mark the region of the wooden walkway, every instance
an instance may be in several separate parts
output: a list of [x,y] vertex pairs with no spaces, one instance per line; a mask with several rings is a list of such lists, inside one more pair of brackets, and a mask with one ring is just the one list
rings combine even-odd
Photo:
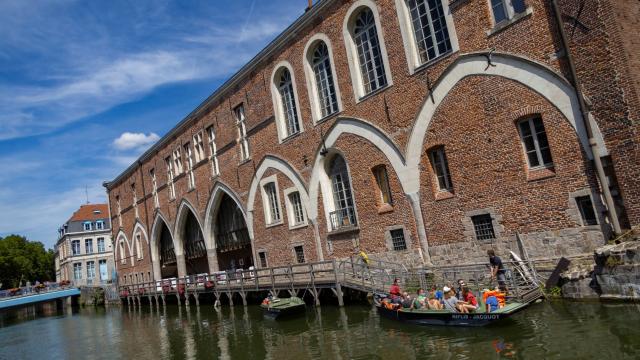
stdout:
[[[182,278],[164,279],[160,281],[120,286],[120,297],[130,305],[142,305],[142,300],[151,305],[166,305],[166,297],[175,297],[179,305],[200,305],[201,295],[206,294],[214,297],[214,305],[219,306],[221,297],[226,297],[229,304],[234,307],[234,297],[239,297],[246,307],[248,294],[254,292],[267,292],[276,296],[285,290],[291,296],[297,295],[302,291],[310,293],[313,297],[316,305],[320,305],[320,294],[324,291],[331,291],[336,297],[340,306],[344,306],[343,289],[347,288],[367,293],[384,293],[396,277],[405,288],[428,288],[433,285],[455,284],[456,279],[463,278],[475,290],[495,286],[487,276],[486,264],[428,269],[415,269],[409,270],[400,264],[371,260],[367,266],[359,259],[353,257],[345,260],[333,260],[251,270],[226,271],[213,274],[192,275]],[[505,263],[509,273],[509,286],[512,297],[524,302],[530,302],[540,298],[542,294],[534,277],[535,271],[524,264]]]

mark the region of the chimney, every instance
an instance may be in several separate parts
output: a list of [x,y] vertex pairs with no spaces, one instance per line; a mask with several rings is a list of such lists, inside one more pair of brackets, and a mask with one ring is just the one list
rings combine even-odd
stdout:
[[313,6],[313,0],[308,0],[308,5],[306,9],[305,8],[305,12],[310,10]]

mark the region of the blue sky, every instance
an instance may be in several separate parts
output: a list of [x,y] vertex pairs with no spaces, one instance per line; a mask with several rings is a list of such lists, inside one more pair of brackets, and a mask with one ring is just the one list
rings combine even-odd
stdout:
[[133,1],[19,0],[1,0],[0,5],[0,236],[17,233],[52,247],[56,240],[57,230],[86,199],[85,186],[91,202],[106,202],[102,181],[112,179],[129,165],[160,136],[168,131],[278,34],[303,13],[307,2],[303,0],[189,1],[137,0]]

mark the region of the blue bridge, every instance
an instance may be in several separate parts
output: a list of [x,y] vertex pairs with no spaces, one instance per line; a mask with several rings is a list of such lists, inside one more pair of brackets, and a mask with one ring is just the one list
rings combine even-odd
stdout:
[[67,288],[65,289],[56,289],[45,292],[35,293],[17,296],[4,297],[0,298],[0,310],[44,302],[46,302],[80,295],[80,290],[77,288]]

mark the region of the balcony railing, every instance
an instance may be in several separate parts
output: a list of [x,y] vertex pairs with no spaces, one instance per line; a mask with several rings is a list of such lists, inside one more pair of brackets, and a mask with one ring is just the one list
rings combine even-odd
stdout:
[[192,242],[187,242],[185,251],[186,250],[185,254],[187,259],[192,259],[206,256],[206,247],[203,239],[198,241]]
[[162,265],[167,265],[176,263],[176,258],[175,253],[173,248],[169,248],[164,250],[161,255],[161,261]]
[[335,211],[330,212],[330,218],[331,230],[334,231],[347,228],[352,228],[357,225],[354,207],[346,207]]
[[226,233],[216,234],[216,248],[221,252],[225,252],[240,249],[251,243],[250,239],[248,235],[248,230],[246,228],[230,231]]

